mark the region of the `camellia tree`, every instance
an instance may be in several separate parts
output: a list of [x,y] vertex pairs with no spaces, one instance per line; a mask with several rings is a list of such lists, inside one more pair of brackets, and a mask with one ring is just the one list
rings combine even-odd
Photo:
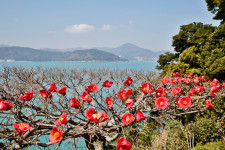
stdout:
[[[125,128],[133,124],[141,123],[148,118],[153,118],[167,115],[176,116],[198,112],[214,108],[213,101],[217,96],[224,95],[225,84],[220,82],[216,79],[207,79],[203,76],[196,77],[191,73],[184,76],[183,73],[174,73],[168,78],[159,79],[156,73],[150,73],[134,71],[109,70],[105,69],[93,71],[89,70],[63,69],[46,69],[38,68],[34,69],[16,68],[5,68],[0,74],[0,112],[0,131],[1,143],[0,145],[2,149],[19,149],[32,146],[41,147],[51,147],[57,149],[66,144],[71,144],[69,149],[77,149],[76,138],[84,138],[87,149],[95,149],[97,150],[106,149],[106,144],[114,146],[119,150],[130,150],[133,144],[126,139]],[[41,139],[47,136],[48,140]]]

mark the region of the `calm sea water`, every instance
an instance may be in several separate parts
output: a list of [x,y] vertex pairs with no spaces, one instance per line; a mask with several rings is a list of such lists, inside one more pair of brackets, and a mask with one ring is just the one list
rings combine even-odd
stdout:
[[68,68],[87,69],[98,69],[102,68],[113,69],[122,69],[120,70],[127,69],[134,69],[146,71],[158,71],[154,68],[157,64],[157,62],[156,61],[152,61],[150,62],[0,62],[0,68],[7,66],[14,67],[12,66],[21,67],[39,67],[50,68],[55,67],[64,68]]
[[[61,68],[67,68],[86,69],[100,69],[104,68],[111,69],[117,69],[121,70],[128,69],[134,69],[142,71],[158,71],[154,68],[157,64],[157,62],[153,61],[149,62],[0,62],[0,70],[4,68],[5,66],[12,67],[22,67],[31,68],[35,67],[52,68],[56,67]],[[78,150],[87,150],[87,148],[85,148],[85,143],[84,139],[80,138],[77,138],[76,141]],[[72,144],[70,140],[67,140],[61,144],[63,145],[58,148],[64,150],[72,149],[71,148]],[[42,136],[40,139],[41,142],[49,142],[48,136]],[[55,149],[58,144],[55,144],[47,148],[44,149],[47,150]],[[44,148],[39,147],[39,148],[32,146],[28,148],[31,150],[42,149]]]

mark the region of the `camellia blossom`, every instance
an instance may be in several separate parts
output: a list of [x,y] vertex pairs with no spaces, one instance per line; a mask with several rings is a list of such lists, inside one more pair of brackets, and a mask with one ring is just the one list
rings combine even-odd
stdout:
[[214,92],[210,92],[210,95],[214,97],[216,97],[216,94]]
[[139,121],[144,120],[148,117],[145,117],[143,113],[140,111],[138,110],[136,111],[137,115],[136,120]]
[[190,82],[190,79],[186,79],[183,81],[187,84],[191,83]]
[[127,125],[133,122],[135,119],[134,115],[130,113],[124,113],[122,117],[122,122]]
[[168,89],[166,87],[163,91],[163,95],[167,96],[168,94]]
[[194,84],[198,84],[199,82],[199,81],[198,77],[196,77],[192,79],[192,81]]
[[107,113],[103,111],[99,111],[97,114],[97,118],[99,122],[103,122],[109,119],[109,117]]
[[114,82],[110,81],[107,80],[103,82],[102,86],[105,87],[111,87],[113,83]]
[[192,104],[192,99],[189,97],[183,97],[185,98],[181,98],[179,101],[179,105],[183,108],[189,108]]
[[122,89],[118,92],[118,98],[121,99],[125,99],[127,97],[126,92],[126,90]]
[[88,101],[86,102],[91,103],[92,99],[87,92],[84,91],[82,95],[80,96],[83,100],[84,101]]
[[162,96],[162,91],[156,91],[155,94],[156,98],[158,98]]
[[124,138],[125,137],[120,137],[117,143],[117,150],[130,150],[131,148],[131,143],[126,141]]
[[182,106],[180,102],[180,101],[182,98],[181,97],[177,97],[176,99],[176,103],[179,108],[182,108]]
[[168,99],[165,97],[159,97],[155,102],[156,107],[163,109],[167,108],[169,105]]
[[44,90],[40,90],[40,93],[42,97],[47,98],[48,98],[52,99],[52,95],[50,91]]
[[171,90],[171,94],[176,95],[180,93],[182,93],[182,87],[173,87],[172,92]]
[[167,78],[163,78],[162,80],[161,78],[161,82],[164,84],[170,83],[170,80]]
[[197,92],[202,92],[206,89],[202,86],[196,86],[195,89]]
[[128,89],[126,92],[127,97],[128,96],[132,96],[133,92],[131,89]]
[[133,81],[131,77],[127,77],[126,81],[124,82],[124,86],[130,86],[131,85]]
[[177,83],[177,79],[176,78],[172,78],[171,80],[170,78],[171,83],[176,84]]
[[80,105],[80,102],[77,100],[76,100],[75,96],[73,99],[72,97],[72,103],[71,101],[70,106],[76,109],[79,109]]
[[211,82],[211,86],[216,86],[218,84],[218,80],[216,78]]
[[20,96],[20,100],[30,101],[33,97],[33,93],[35,92],[26,92],[26,94],[25,92],[23,96]]
[[97,85],[95,84],[90,84],[90,85],[85,87],[85,90],[89,93],[94,92],[98,92],[98,90],[99,90]]
[[109,118],[107,113],[103,111],[99,111],[97,114],[96,111],[92,108],[90,108],[90,109],[86,111],[86,114],[88,121],[93,122],[100,123],[98,122],[103,122],[107,120],[109,119],[107,118]]
[[113,101],[110,97],[106,97],[106,103],[107,107],[112,107],[113,103]]
[[13,105],[11,102],[5,101],[4,100],[0,98],[0,110],[7,111],[12,109]]
[[32,127],[27,123],[21,123],[17,124],[14,124],[13,126],[17,132],[17,133],[21,135],[25,132],[31,129]]
[[214,108],[214,106],[211,102],[211,100],[206,100],[206,107],[209,108]]
[[58,93],[64,96],[66,95],[66,92],[67,86],[65,86],[63,87],[57,91]]
[[66,117],[67,117],[66,113],[63,113],[60,118],[56,120],[55,125],[66,124],[67,124],[67,120]]
[[220,90],[216,87],[218,86],[214,86],[211,88],[211,92],[216,92]]
[[133,105],[133,99],[128,98],[125,103],[125,104],[129,110]]
[[52,128],[51,133],[49,137],[49,142],[50,140],[51,144],[54,144],[60,142],[62,140],[63,136],[64,133],[57,127],[56,126]]
[[142,93],[147,93],[145,92],[151,93],[154,91],[151,89],[151,85],[147,83],[143,83],[145,84],[142,84],[142,88],[141,89]]
[[57,92],[57,88],[55,83],[51,84],[48,90],[48,91],[53,92]]

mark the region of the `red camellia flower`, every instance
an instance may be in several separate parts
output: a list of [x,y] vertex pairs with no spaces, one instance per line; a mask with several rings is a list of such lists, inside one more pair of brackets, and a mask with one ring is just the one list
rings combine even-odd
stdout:
[[141,88],[142,93],[146,93],[146,92],[150,93],[154,92],[153,91],[150,84],[146,83],[142,84],[142,90]]
[[99,122],[103,122],[109,119],[109,117],[107,113],[103,111],[99,111],[97,114],[97,118]]
[[177,79],[176,78],[172,78],[170,81],[172,82],[170,83],[176,84],[177,83]]
[[199,81],[198,77],[196,77],[192,79],[192,81],[194,84],[198,84],[199,82]]
[[117,143],[117,150],[130,150],[131,148],[131,143],[126,141],[124,138],[125,137],[120,137],[120,138]]
[[26,92],[26,94],[25,92],[23,96],[20,96],[20,100],[30,101],[33,97],[33,93],[35,92]]
[[66,92],[67,86],[65,86],[63,87],[57,91],[58,93],[64,96],[66,95]]
[[64,133],[57,127],[56,126],[52,128],[51,133],[49,137],[49,141],[53,144],[57,143],[61,141]]
[[128,98],[125,103],[125,104],[129,110],[132,106],[133,104],[133,99]]
[[70,106],[76,109],[79,109],[80,105],[80,102],[77,100],[76,100],[75,96],[73,99],[72,97],[72,103],[71,101]]
[[216,94],[214,92],[210,92],[210,95],[214,97],[216,97]]
[[180,100],[183,98],[177,97],[176,99],[176,103],[178,107],[182,108],[182,106],[180,102]]
[[48,91],[53,92],[57,92],[57,88],[55,83],[51,84],[48,90]]
[[13,105],[11,102],[5,101],[4,100],[0,98],[0,110],[7,111],[12,109]]
[[171,90],[171,94],[176,95],[183,92],[181,87],[173,87],[172,92]]
[[110,81],[107,80],[103,82],[102,86],[105,87],[111,87],[113,83],[114,82]]
[[17,132],[17,133],[21,135],[25,132],[31,129],[32,127],[27,123],[21,123],[17,124],[14,124],[13,126]]
[[211,82],[211,86],[216,86],[218,84],[218,80],[216,78]]
[[202,92],[206,89],[202,86],[196,86],[195,89],[197,92]]
[[66,124],[67,124],[67,120],[66,117],[67,117],[66,113],[63,113],[60,118],[56,120],[55,125]]
[[211,102],[211,100],[206,100],[206,104],[207,102],[206,107],[209,108],[214,108],[214,106]]
[[167,78],[163,78],[162,80],[161,78],[161,82],[164,84],[170,83],[170,80]]
[[126,90],[122,89],[118,92],[118,98],[121,99],[125,99],[127,95],[126,94]]
[[169,105],[168,99],[164,97],[159,97],[155,102],[156,107],[163,109],[168,107]]
[[126,81],[124,82],[124,86],[130,86],[131,85],[133,81],[131,77],[127,77]]
[[218,89],[222,89],[222,85],[221,84],[217,84],[216,86]]
[[128,89],[126,93],[127,96],[132,96],[133,92],[131,89]]
[[190,82],[190,79],[186,79],[183,81],[187,84],[191,83]]
[[107,97],[106,98],[106,103],[107,107],[112,107],[113,103],[113,100],[111,98]]
[[92,99],[87,92],[84,91],[82,95],[80,97],[84,100],[82,101],[87,101],[89,104],[92,100]]
[[197,96],[198,92],[194,89],[196,88],[192,88],[191,92],[192,94],[196,94]]
[[180,106],[183,108],[189,108],[192,104],[192,99],[189,97],[183,97],[185,98],[181,98],[179,101]]
[[177,78],[177,82],[182,82],[183,80],[182,79],[184,78]]
[[86,114],[87,118],[90,122],[94,122],[98,123],[99,122],[103,122],[107,120],[109,118],[107,113],[103,111],[99,111],[97,114],[96,111],[92,108],[90,108],[90,109],[86,111]]
[[93,92],[97,92],[99,90],[97,85],[95,84],[90,84],[90,85],[85,87],[85,90],[89,93]]
[[144,120],[148,117],[145,117],[141,111],[138,110],[136,111],[137,115],[136,120],[139,121]]
[[90,108],[90,109],[86,111],[86,114],[88,121],[93,122],[99,123],[98,122],[97,116],[98,118],[96,111],[92,108]]
[[220,90],[216,87],[218,86],[214,86],[211,88],[211,92],[216,92]]
[[167,96],[168,94],[168,89],[166,87],[163,91],[163,95]]
[[47,98],[48,98],[52,99],[52,95],[50,91],[44,90],[40,90],[40,93],[42,97]]
[[225,89],[225,81],[223,84],[223,85]]
[[122,122],[127,125],[133,122],[135,119],[134,115],[130,113],[124,113],[124,115],[122,117]]
[[155,93],[156,98],[157,98],[162,96],[162,91],[158,91],[158,89]]

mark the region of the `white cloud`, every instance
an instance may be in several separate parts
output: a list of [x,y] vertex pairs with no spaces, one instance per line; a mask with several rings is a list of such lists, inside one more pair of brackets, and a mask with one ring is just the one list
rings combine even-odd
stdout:
[[113,26],[108,24],[106,24],[102,26],[101,29],[101,30],[105,31],[109,31],[116,30],[122,28],[124,28],[124,25],[120,24],[122,25]]
[[74,33],[80,33],[89,32],[93,31],[95,27],[87,24],[83,24],[75,25],[77,24],[70,26],[69,26],[65,28],[66,33],[67,32]]

